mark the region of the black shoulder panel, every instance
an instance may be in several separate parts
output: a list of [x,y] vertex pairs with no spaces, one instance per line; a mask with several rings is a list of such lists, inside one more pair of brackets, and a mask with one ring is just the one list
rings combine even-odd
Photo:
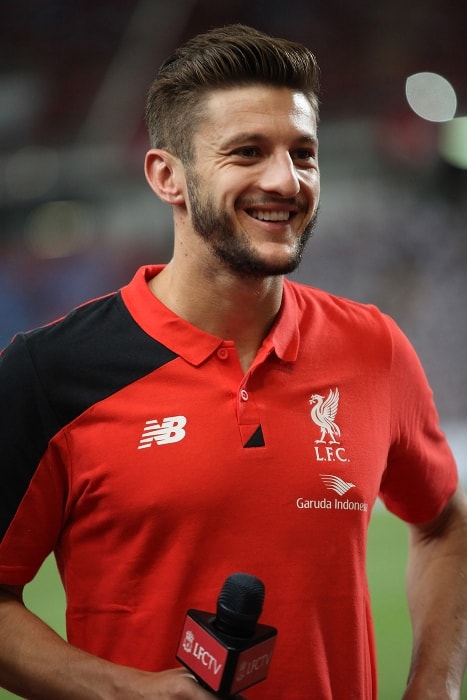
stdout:
[[134,321],[118,293],[88,303],[76,309],[64,318],[52,324],[18,336],[0,356],[0,424],[1,446],[0,479],[0,540],[2,539],[27,489],[31,479],[50,440],[56,433],[91,406],[176,358],[176,354],[146,334]]

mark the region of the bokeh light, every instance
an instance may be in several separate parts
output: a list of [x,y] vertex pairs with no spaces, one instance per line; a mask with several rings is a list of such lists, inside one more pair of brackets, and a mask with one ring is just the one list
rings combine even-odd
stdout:
[[455,167],[462,169],[467,169],[467,116],[463,116],[452,120],[442,125],[440,136],[439,152],[446,162]]
[[441,75],[431,72],[420,72],[407,77],[405,89],[407,101],[414,112],[419,116],[429,121],[438,122],[450,121],[455,115],[457,107],[457,98],[455,90],[449,81]]

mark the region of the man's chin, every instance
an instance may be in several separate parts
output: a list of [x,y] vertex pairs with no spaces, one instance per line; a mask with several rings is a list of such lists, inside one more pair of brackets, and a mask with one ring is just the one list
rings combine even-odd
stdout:
[[251,257],[241,259],[237,257],[232,257],[220,255],[220,259],[227,264],[231,271],[238,275],[247,278],[247,277],[259,279],[268,277],[281,276],[291,273],[297,269],[301,260],[301,255],[292,257],[285,260],[274,260]]

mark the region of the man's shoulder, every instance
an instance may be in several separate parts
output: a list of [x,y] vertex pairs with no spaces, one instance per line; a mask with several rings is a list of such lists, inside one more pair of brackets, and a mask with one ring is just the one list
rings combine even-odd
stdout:
[[81,334],[85,328],[90,329],[94,327],[102,327],[101,323],[110,321],[110,315],[118,314],[118,307],[121,303],[118,292],[113,292],[104,296],[88,300],[77,306],[64,315],[50,322],[27,331],[21,334],[27,343],[34,346],[50,343],[53,339],[68,338]]
[[351,322],[359,322],[387,326],[388,316],[375,305],[341,296],[325,290],[292,280],[286,280],[286,286],[287,292],[304,312],[311,312],[315,314],[324,314],[329,321],[336,317],[342,320],[347,317]]

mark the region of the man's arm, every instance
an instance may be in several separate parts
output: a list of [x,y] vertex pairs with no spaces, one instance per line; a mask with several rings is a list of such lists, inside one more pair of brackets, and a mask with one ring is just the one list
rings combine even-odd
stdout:
[[159,673],[150,673],[114,664],[72,647],[23,605],[20,588],[2,586],[0,590],[0,685],[21,696],[34,700],[132,700],[207,700],[213,697],[197,684],[187,670],[179,668]]
[[407,593],[413,631],[413,652],[407,690],[403,700],[459,700],[463,676],[467,661],[467,499],[460,486],[447,506],[438,518],[428,524],[410,527],[409,559],[407,577]]

